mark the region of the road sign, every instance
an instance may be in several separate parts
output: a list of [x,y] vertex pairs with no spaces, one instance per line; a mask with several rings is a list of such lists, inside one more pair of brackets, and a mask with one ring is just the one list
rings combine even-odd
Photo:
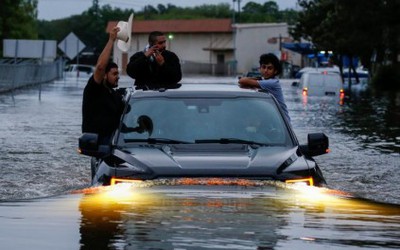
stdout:
[[40,40],[10,39],[3,39],[3,57],[26,58],[43,58],[41,59],[47,58],[52,59],[56,58],[57,41],[53,40]]
[[58,44],[58,48],[60,48],[65,54],[68,58],[72,60],[74,58],[87,46],[82,42],[79,39],[72,31],[65,39]]

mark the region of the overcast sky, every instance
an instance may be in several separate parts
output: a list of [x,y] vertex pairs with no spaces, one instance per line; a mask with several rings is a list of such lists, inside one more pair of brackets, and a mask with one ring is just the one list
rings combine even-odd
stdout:
[[[51,20],[63,18],[73,15],[80,14],[91,6],[93,1],[91,0],[38,0],[38,19],[43,20]],[[162,1],[156,0],[151,1],[147,0],[99,0],[99,4],[102,5],[108,4],[114,7],[118,7],[122,9],[128,8],[132,8],[137,11],[142,10],[145,5],[151,5],[155,7],[159,4],[167,5],[169,2],[180,7],[191,7],[206,4],[213,4],[226,3],[233,4],[233,0],[166,0]],[[297,0],[275,0],[281,10],[288,8],[295,8],[296,6]],[[269,0],[240,0],[240,6],[242,7],[250,1],[262,4]],[[237,0],[235,2],[235,10],[237,10]]]

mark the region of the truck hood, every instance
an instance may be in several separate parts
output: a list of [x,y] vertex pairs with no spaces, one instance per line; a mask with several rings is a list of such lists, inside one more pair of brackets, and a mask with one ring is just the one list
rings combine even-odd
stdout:
[[[281,146],[263,147],[252,148],[251,146],[243,144],[180,144],[176,145],[166,145],[162,146],[148,145],[142,145],[113,151],[116,156],[138,169],[143,169],[150,178],[177,177],[248,177],[276,176],[278,169],[296,154],[297,147],[290,148]],[[296,156],[294,160],[299,158]]]

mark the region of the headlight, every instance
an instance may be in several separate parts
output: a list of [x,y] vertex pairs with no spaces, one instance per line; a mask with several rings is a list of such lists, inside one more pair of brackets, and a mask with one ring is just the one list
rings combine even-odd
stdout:
[[310,186],[314,186],[314,182],[312,177],[307,177],[309,178],[295,179],[286,180],[285,183],[290,184],[301,184]]
[[144,182],[140,180],[128,179],[122,178],[118,178],[112,177],[110,183],[111,186],[113,186],[117,184],[124,183],[139,183]]

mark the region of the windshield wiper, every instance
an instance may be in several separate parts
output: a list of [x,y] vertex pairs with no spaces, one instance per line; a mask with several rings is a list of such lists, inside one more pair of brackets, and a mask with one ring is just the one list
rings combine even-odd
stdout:
[[235,143],[252,145],[265,146],[269,146],[269,144],[253,141],[249,140],[245,140],[236,138],[221,138],[219,139],[207,139],[195,140],[195,143],[215,143],[226,144]]
[[145,139],[126,139],[123,141],[127,143],[134,142],[146,142],[150,144],[188,144],[192,143],[192,142],[177,140],[166,138],[149,138]]

